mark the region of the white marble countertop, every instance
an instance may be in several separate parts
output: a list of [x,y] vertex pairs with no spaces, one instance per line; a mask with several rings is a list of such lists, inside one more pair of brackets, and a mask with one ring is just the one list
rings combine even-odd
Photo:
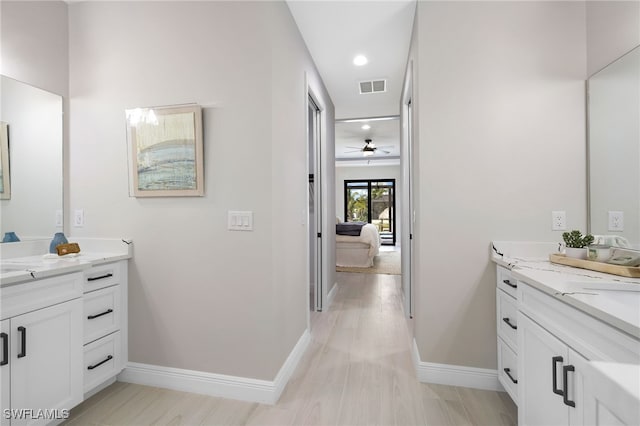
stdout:
[[[497,264],[510,269],[514,278],[525,282],[533,287],[610,325],[640,340],[640,279],[624,277],[556,264],[549,262],[547,254],[546,258],[534,255],[530,257],[520,257],[513,253],[508,256],[502,251],[499,244],[495,243],[502,256],[492,251],[491,260]],[[553,243],[547,247],[553,247]]]
[[15,245],[3,249],[3,256],[0,263],[0,287],[18,284],[57,275],[81,271],[99,264],[132,258],[132,252],[131,241],[123,239],[116,240],[110,239],[80,239],[81,252],[76,255],[59,256],[46,254],[32,254],[35,253],[47,253],[42,248],[31,243],[22,248]]

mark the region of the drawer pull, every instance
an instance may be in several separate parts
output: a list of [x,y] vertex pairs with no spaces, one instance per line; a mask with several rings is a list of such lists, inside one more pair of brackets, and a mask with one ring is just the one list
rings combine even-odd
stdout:
[[0,332],[0,337],[2,341],[3,349],[2,351],[3,355],[2,361],[0,361],[0,366],[9,364],[8,363],[8,334],[3,332],[1,334]]
[[517,326],[512,324],[509,318],[503,318],[502,320],[510,327],[515,330],[517,330]]
[[90,315],[86,318],[89,320],[95,319],[102,316],[109,314],[113,312],[113,309],[108,309],[108,310],[98,314],[92,315]]
[[108,355],[107,358],[96,364],[88,366],[88,370],[92,370],[109,361],[114,358],[113,357],[112,355]]
[[503,279],[503,283],[515,289],[516,287],[517,289],[517,285],[512,283],[511,282],[509,279],[505,279],[504,281]]
[[512,375],[510,373],[510,368],[504,368],[504,371],[506,374],[514,384],[516,384],[518,383],[517,379],[514,379]]
[[570,371],[574,373],[575,369],[573,365],[569,365],[567,366],[563,366],[563,382],[564,380],[563,387],[563,400],[564,404],[571,407],[575,407],[576,406],[575,401],[572,401],[568,399],[568,372]]
[[552,358],[552,387],[553,393],[558,394],[556,395],[564,396],[564,394],[563,390],[557,388],[557,369],[556,364],[559,362],[563,362],[563,357],[559,356],[556,356]]
[[18,331],[21,335],[21,350],[19,354],[18,352],[17,358],[21,358],[26,356],[26,328],[20,325],[17,329]]
[[113,274],[111,273],[107,273],[109,274],[101,275],[103,276],[91,277],[87,278],[87,281],[94,281],[107,278],[113,277]]

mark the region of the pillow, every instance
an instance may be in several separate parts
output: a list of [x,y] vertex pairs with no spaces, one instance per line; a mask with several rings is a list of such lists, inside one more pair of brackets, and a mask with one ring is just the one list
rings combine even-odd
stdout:
[[342,222],[340,218],[341,217],[336,216],[336,223],[342,223]]

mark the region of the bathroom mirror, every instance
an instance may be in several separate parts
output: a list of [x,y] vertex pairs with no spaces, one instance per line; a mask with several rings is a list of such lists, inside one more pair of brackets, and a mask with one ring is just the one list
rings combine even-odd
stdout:
[[589,78],[588,83],[588,121],[589,219],[590,233],[598,235],[616,235],[625,237],[635,248],[639,248],[640,240],[640,45]]
[[0,201],[0,238],[8,232],[14,232],[22,240],[51,238],[55,232],[61,232],[63,228],[63,108],[62,97],[5,76],[0,76],[0,120],[3,130],[6,128],[7,150],[2,149],[3,163],[8,165],[8,170],[2,166],[3,180],[11,190]]

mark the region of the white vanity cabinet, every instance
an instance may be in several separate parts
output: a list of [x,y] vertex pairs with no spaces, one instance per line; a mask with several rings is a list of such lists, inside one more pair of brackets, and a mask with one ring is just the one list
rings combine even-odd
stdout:
[[497,266],[496,309],[497,307],[497,327],[498,379],[515,403],[517,404],[518,398],[518,364],[517,366],[518,352],[517,331],[518,327],[517,304],[517,281],[511,277],[511,271],[501,266]]
[[126,330],[127,308],[127,262],[123,260],[92,267],[84,272],[84,311],[83,315],[84,329],[83,347],[84,353],[83,363],[84,377],[84,394],[90,394],[100,389],[102,385],[111,381],[121,372],[125,365],[127,359]]
[[522,381],[520,389],[522,403],[519,407],[519,424],[528,425],[583,425],[583,401],[582,374],[586,359],[524,315],[519,318],[522,351],[520,356]]
[[[590,369],[589,361],[604,361],[618,363],[638,364],[640,360],[640,341],[633,337],[559,300],[563,297],[562,293],[547,294],[518,279],[518,370],[520,374],[518,402],[518,424],[523,425],[572,425],[595,424],[592,413],[588,407],[593,406],[593,397],[584,397],[593,394],[593,382],[585,381],[585,375]],[[640,410],[640,403],[635,401],[635,410]],[[630,424],[621,421],[613,424]]]
[[[2,317],[0,374],[2,409],[2,425],[27,425],[46,424],[81,402],[83,397],[82,386],[82,273],[74,273],[1,288]],[[42,413],[46,409],[50,413]]]

